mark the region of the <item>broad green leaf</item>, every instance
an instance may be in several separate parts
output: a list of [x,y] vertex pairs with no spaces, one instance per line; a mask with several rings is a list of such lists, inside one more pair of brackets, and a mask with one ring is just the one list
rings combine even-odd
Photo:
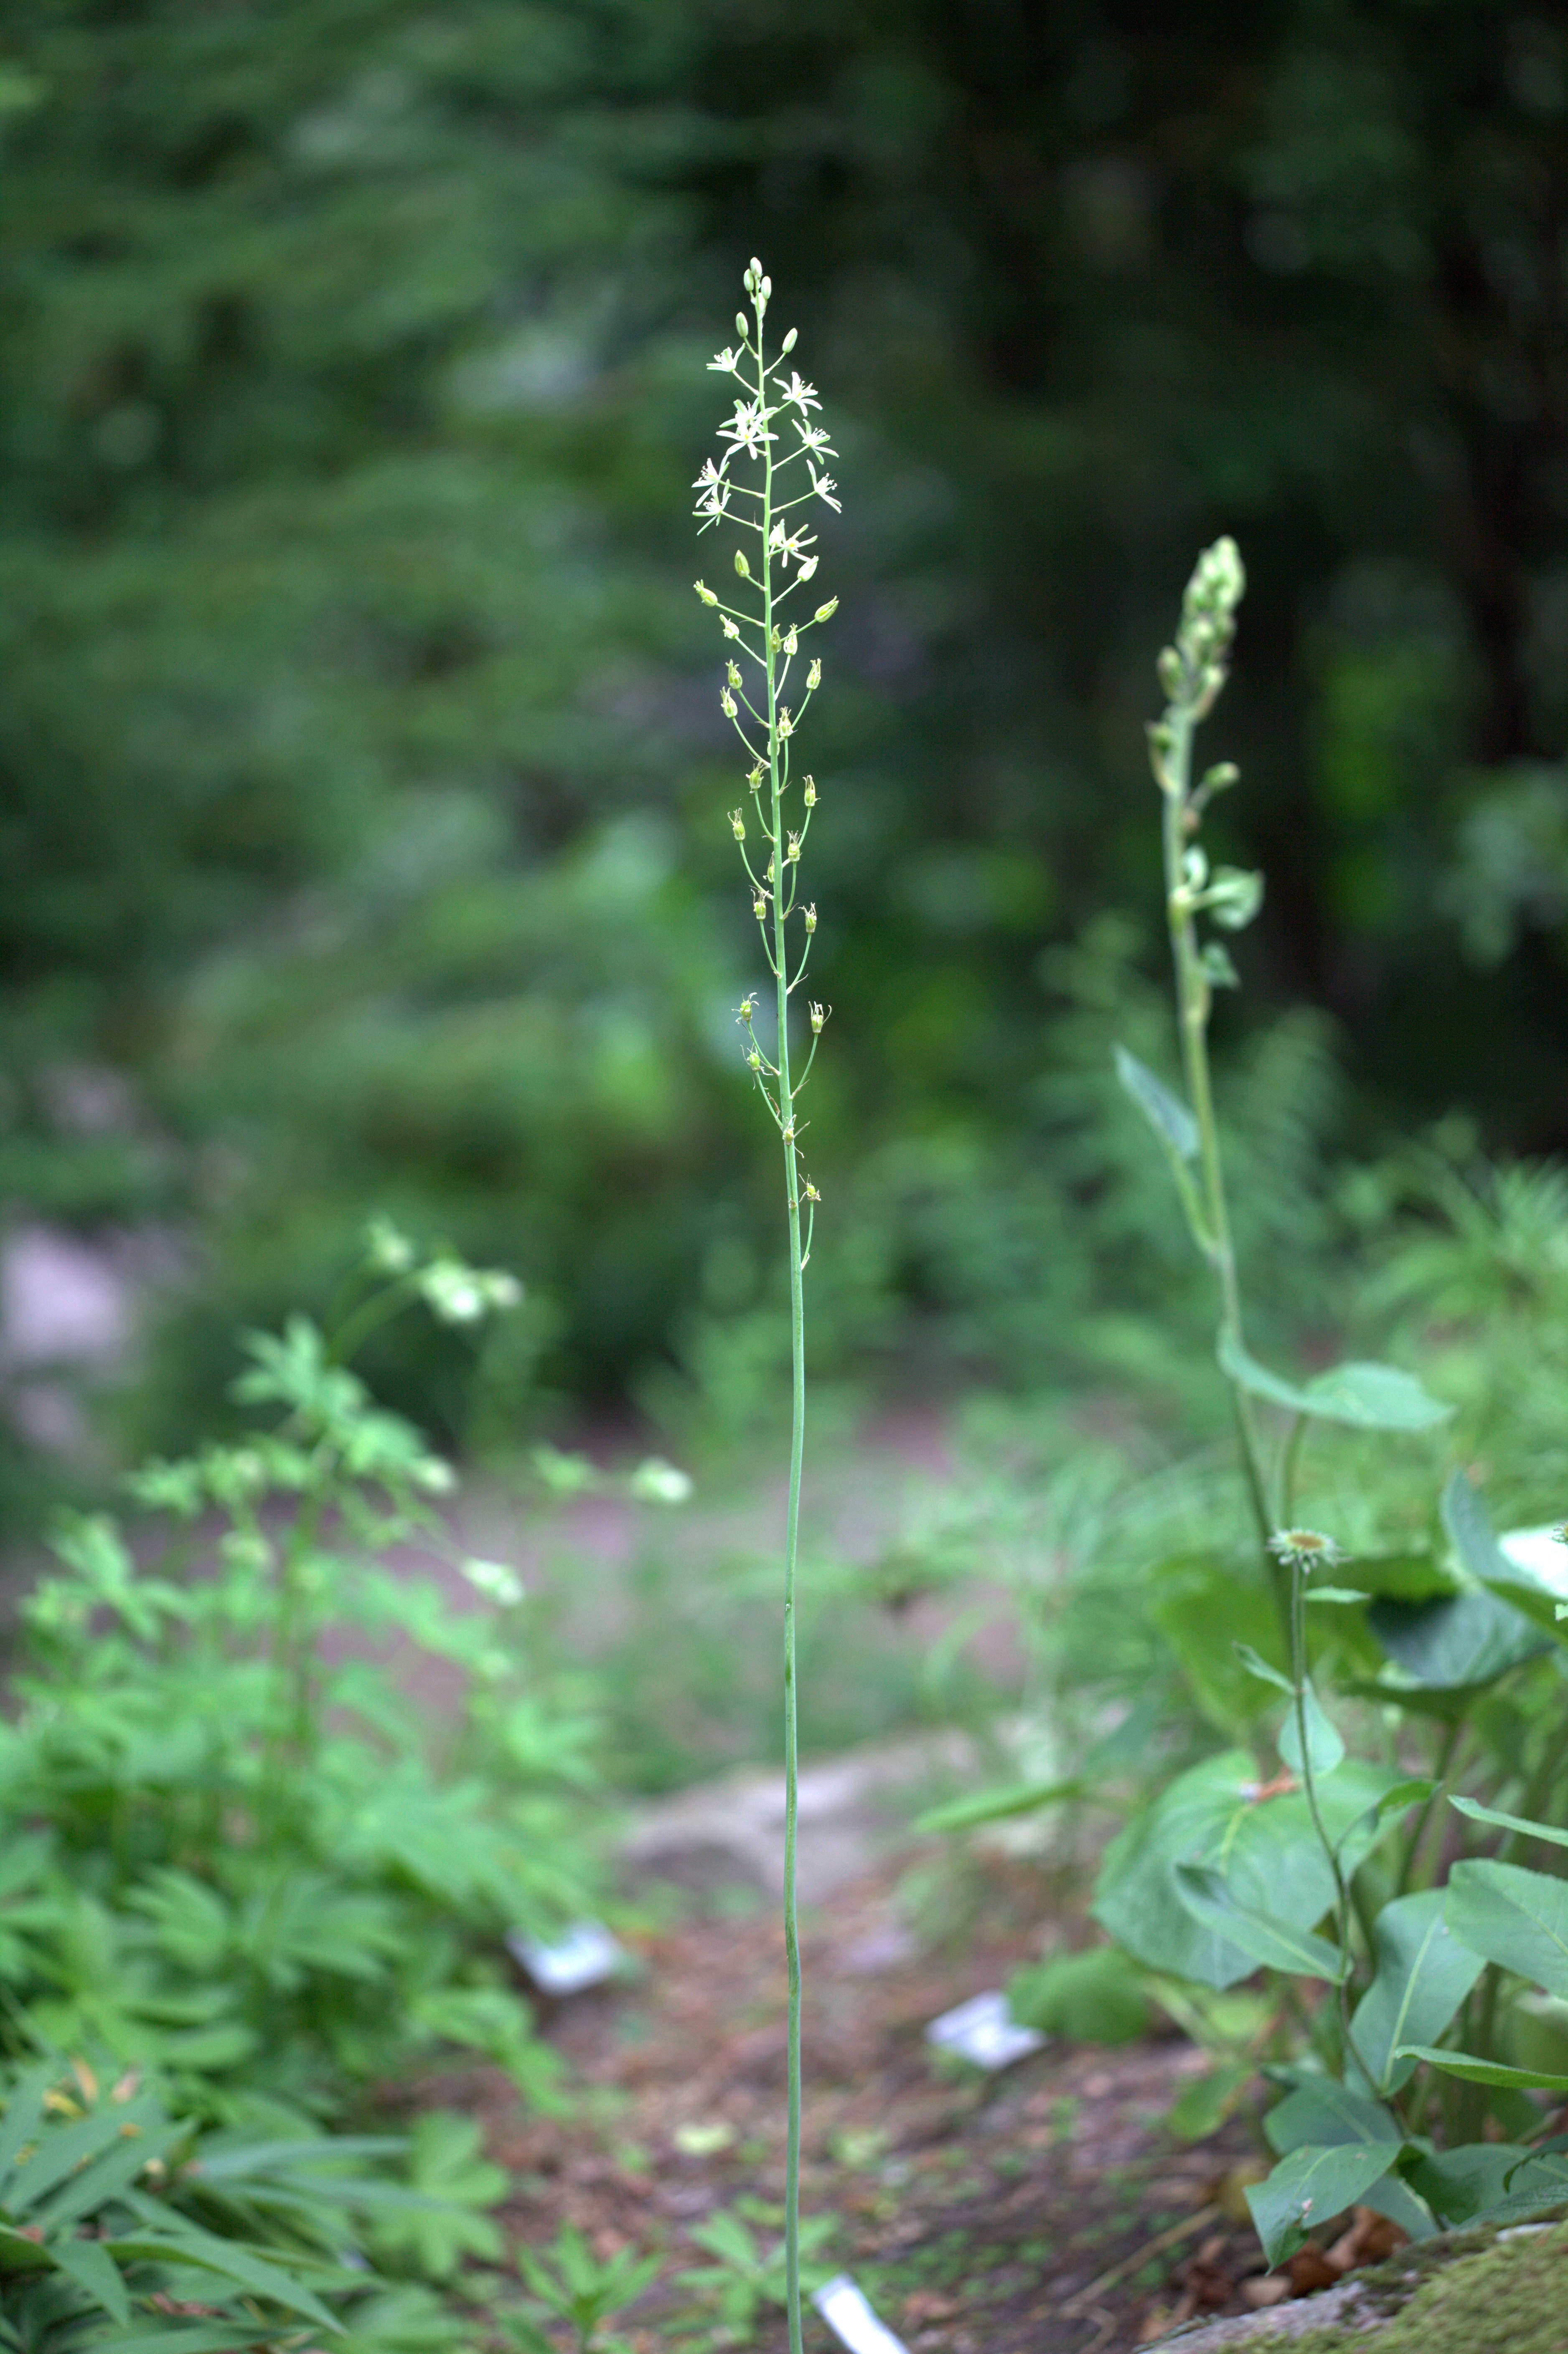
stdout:
[[1180,1899],[1195,1918],[1262,1965],[1289,1973],[1339,1983],[1349,1962],[1338,1947],[1310,1931],[1279,1920],[1267,1912],[1237,1902],[1222,1873],[1207,1867],[1179,1864],[1174,1874]]
[[1118,1946],[1102,1946],[1081,1952],[1059,1955],[1017,1972],[1008,1986],[1008,2004],[1012,2017],[1022,2024],[1082,2041],[1115,2044],[1135,2040],[1150,2031],[1150,2001],[1143,1973]]
[[1332,2147],[1351,2144],[1398,2147],[1403,2138],[1401,2126],[1386,2108],[1331,2077],[1305,2077],[1264,2119],[1264,2131],[1274,2151],[1282,2157],[1300,2146]]
[[1454,1796],[1448,1800],[1457,1809],[1471,1819],[1562,1847],[1568,1847],[1568,1830],[1545,1825],[1532,1819],[1527,1819],[1489,1808],[1465,1797]]
[[1380,1910],[1375,1921],[1376,1970],[1351,2023],[1355,2049],[1380,2091],[1395,2092],[1407,2081],[1416,2063],[1401,2057],[1404,2046],[1428,2042],[1445,2029],[1484,1967],[1481,1956],[1454,1935],[1445,1918],[1446,1891],[1435,1889],[1392,1900]]
[[997,1786],[931,1808],[916,1819],[912,1828],[918,1832],[949,1832],[1033,1811],[1040,1808],[1083,1796],[1086,1786],[1079,1777]]
[[1430,1550],[1380,1554],[1357,1554],[1353,1564],[1357,1584],[1372,1594],[1406,1602],[1426,1601],[1460,1591],[1460,1580]]
[[1393,1367],[1372,1362],[1347,1362],[1299,1384],[1285,1380],[1259,1363],[1226,1332],[1222,1332],[1217,1346],[1218,1362],[1228,1376],[1251,1394],[1294,1413],[1339,1422],[1361,1428],[1414,1432],[1432,1427],[1451,1416],[1453,1408],[1433,1399],[1414,1377]]
[[1389,2168],[1390,2145],[1347,2143],[1325,2147],[1304,2144],[1285,2157],[1263,2183],[1248,2188],[1245,2195],[1271,2269],[1284,2262],[1304,2243],[1311,2229],[1355,2203]]
[[1538,2212],[1568,2198],[1568,2173],[1523,2146],[1484,2142],[1438,2151],[1424,2147],[1407,2157],[1404,2168],[1411,2184],[1448,2227],[1461,2227],[1483,2219],[1499,2221]]
[[1489,1860],[1466,1860],[1453,1866],[1448,1883],[1447,1921],[1455,1935],[1488,1959],[1532,1980],[1552,1994],[1568,1998],[1568,1881],[1514,1865]]
[[1253,1681],[1256,1670],[1243,1659],[1239,1643],[1214,1639],[1220,1627],[1234,1638],[1244,1638],[1251,1659],[1265,1661],[1277,1676],[1283,1665],[1277,1614],[1255,1564],[1243,1571],[1218,1553],[1195,1551],[1173,1555],[1159,1563],[1150,1575],[1148,1610],[1174,1653],[1198,1709],[1223,1735],[1233,1740],[1245,1735],[1266,1702]]
[[[1319,1703],[1309,1683],[1303,1692],[1302,1713],[1305,1719],[1307,1753],[1315,1782],[1334,1774],[1344,1761],[1347,1753],[1343,1740]],[[1277,1741],[1277,1751],[1286,1766],[1298,1776],[1304,1770],[1300,1724],[1294,1703],[1287,1711]]]
[[1398,2057],[1425,2062],[1447,2074],[1481,2084],[1529,2093],[1533,2090],[1568,2091],[1568,2073],[1553,2073],[1514,2067],[1462,2052],[1414,2043],[1402,2047]]
[[127,2325],[132,2317],[129,2296],[123,2277],[101,2241],[67,2238],[48,2243],[48,2251],[58,2269],[119,2325]]
[[[1332,1876],[1301,1792],[1260,1792],[1255,1767],[1247,1753],[1231,1749],[1180,1775],[1110,1842],[1102,1863],[1092,1910],[1117,1942],[1153,1970],[1222,1989],[1252,1974],[1255,1956],[1192,1914],[1176,1887],[1175,1870],[1182,1862],[1222,1869],[1233,1900],[1297,1929],[1311,1930],[1331,1907],[1335,1894]],[[1330,1840],[1340,1836],[1401,1777],[1390,1770],[1351,1758],[1322,1789],[1319,1803]]]
[[1165,1149],[1184,1162],[1196,1160],[1199,1149],[1199,1131],[1192,1111],[1137,1057],[1118,1044],[1115,1049],[1115,1067],[1122,1087],[1142,1112]]
[[1454,1691],[1478,1689],[1552,1647],[1521,1613],[1481,1587],[1414,1605],[1381,1597],[1368,1609],[1367,1625],[1385,1653],[1417,1687],[1433,1691]]

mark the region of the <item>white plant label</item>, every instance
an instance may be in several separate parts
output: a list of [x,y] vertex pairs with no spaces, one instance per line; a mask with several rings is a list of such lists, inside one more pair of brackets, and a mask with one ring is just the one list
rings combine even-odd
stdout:
[[952,2052],[982,2069],[992,2073],[1043,2047],[1047,2039],[1038,2031],[1022,2024],[1012,2018],[1005,1993],[996,1989],[980,1994],[934,2019],[925,2031],[927,2040],[939,2048]]
[[852,2275],[838,2274],[815,2292],[811,2301],[840,2343],[853,2354],[908,2354],[903,2341],[880,2319]]
[[541,1992],[556,1997],[567,1996],[598,1985],[617,1975],[626,1958],[624,1950],[604,1925],[591,1920],[576,1923],[560,1939],[550,1942],[535,1939],[516,1929],[507,1933],[504,1941],[508,1950],[524,1969]]

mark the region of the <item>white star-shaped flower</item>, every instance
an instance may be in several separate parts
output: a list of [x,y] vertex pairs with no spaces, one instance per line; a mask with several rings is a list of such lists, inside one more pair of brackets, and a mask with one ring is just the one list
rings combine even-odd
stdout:
[[812,453],[837,457],[839,453],[831,444],[826,431],[823,428],[811,426],[798,419],[792,419],[803,448]]
[[810,408],[821,408],[821,400],[814,387],[803,381],[798,372],[792,372],[789,387],[780,387],[782,402],[799,407],[803,418]]
[[814,466],[809,459],[808,463],[814,492],[835,512],[842,512],[842,503],[832,494],[837,488],[836,482],[825,474],[819,476]]
[[726,346],[707,364],[709,371],[734,373],[739,366],[738,355]]
[[756,400],[737,400],[734,417],[718,428],[719,436],[732,443],[720,462],[720,472],[726,468],[730,459],[742,450],[754,458],[761,453],[762,445],[776,439],[766,429],[768,412],[765,411]]

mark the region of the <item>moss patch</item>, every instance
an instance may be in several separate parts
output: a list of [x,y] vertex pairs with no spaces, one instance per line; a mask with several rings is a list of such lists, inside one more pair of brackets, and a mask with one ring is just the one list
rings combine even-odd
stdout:
[[[1288,2335],[1263,2330],[1231,2342],[1226,2354],[1568,2354],[1568,2224],[1535,2236],[1499,2239],[1474,2253],[1457,2254],[1429,2275],[1387,2323],[1350,2322]],[[1387,2267],[1367,2279],[1372,2303],[1387,2308],[1395,2268]]]

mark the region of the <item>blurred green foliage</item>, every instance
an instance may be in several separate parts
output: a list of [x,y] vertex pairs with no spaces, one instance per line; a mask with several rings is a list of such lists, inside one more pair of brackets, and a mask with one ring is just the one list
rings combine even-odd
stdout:
[[[199,1254],[137,1437],[172,1439],[211,1411],[236,1320],[322,1296],[366,1212],[378,1206],[526,1274],[531,1307],[478,1368],[451,1346],[375,1360],[376,1382],[447,1432],[511,1429],[535,1389],[691,1399],[743,1426],[768,1388],[780,1339],[775,1291],[752,1240],[771,1179],[739,1085],[731,1008],[754,971],[722,819],[735,789],[689,589],[683,488],[712,405],[699,330],[758,249],[847,419],[858,496],[832,554],[847,587],[824,699],[821,979],[841,1045],[816,1107],[815,1169],[828,1200],[816,1347],[907,1370],[916,1357],[1027,1379],[1061,1360],[1126,1372],[1161,1348],[1140,1311],[1184,1282],[1101,1056],[1159,948],[1087,919],[1150,894],[1145,663],[1192,546],[1223,525],[1245,538],[1254,588],[1227,738],[1253,788],[1221,847],[1271,872],[1270,945],[1245,951],[1255,996],[1308,996],[1320,1013],[1236,1041],[1275,1182],[1244,1191],[1328,1249],[1345,1229],[1315,1178],[1312,1140],[1337,1120],[1473,1101],[1497,1138],[1541,1149],[1563,1140],[1563,457],[1567,37],[1550,9],[1430,0],[1162,12],[1126,0],[1043,11],[1014,0],[692,0],[276,2],[266,9],[49,0],[8,24],[0,367],[0,1200],[89,1228],[154,1220],[196,1236]],[[80,1080],[106,1067],[133,1083],[118,1112]],[[1336,1035],[1353,1086],[1335,1103]]]

